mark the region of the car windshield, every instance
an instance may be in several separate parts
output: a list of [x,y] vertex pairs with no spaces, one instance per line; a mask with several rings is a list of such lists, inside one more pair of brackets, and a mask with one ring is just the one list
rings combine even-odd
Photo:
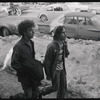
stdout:
[[93,16],[91,19],[91,20],[99,25],[100,25],[100,17],[96,16]]

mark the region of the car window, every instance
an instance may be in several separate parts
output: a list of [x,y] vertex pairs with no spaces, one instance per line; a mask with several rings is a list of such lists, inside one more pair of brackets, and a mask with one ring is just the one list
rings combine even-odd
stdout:
[[88,17],[78,17],[79,26],[80,25],[92,25],[92,23]]
[[68,24],[77,24],[77,17],[66,17],[65,20],[65,22],[63,23]]
[[63,11],[63,8],[61,7],[56,7],[55,6],[54,11]]

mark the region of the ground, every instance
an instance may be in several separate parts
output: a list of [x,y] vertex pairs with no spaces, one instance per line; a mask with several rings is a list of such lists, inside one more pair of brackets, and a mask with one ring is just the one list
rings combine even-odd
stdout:
[[[100,42],[98,41],[87,40],[83,40],[67,39],[68,45],[68,47],[70,54],[68,58],[66,58],[66,64],[67,78],[68,96],[66,97],[73,98],[99,98],[100,90],[100,84],[99,86],[100,78],[100,74],[99,76],[100,68],[99,64],[100,56],[100,52],[99,54],[100,45],[99,47]],[[23,92],[19,82],[18,83],[17,78],[9,69],[9,67],[6,67],[4,70],[0,71],[0,94],[1,98],[9,98],[10,95],[14,95],[18,93]],[[7,54],[11,47],[15,46],[14,45],[20,38],[16,36],[8,36],[10,37],[2,38],[1,36],[0,43],[0,59],[1,69],[2,67]],[[42,36],[38,37],[37,37],[38,35],[34,38],[33,39],[35,43],[36,57],[39,60],[43,61],[43,56],[44,56],[46,51],[46,47],[50,42],[52,39],[52,37],[44,35],[38,34]],[[56,92],[43,97],[44,98],[55,98],[56,96]]]

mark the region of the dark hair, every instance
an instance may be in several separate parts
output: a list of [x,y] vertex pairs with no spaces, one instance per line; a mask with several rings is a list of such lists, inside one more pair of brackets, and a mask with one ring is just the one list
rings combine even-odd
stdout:
[[27,29],[31,27],[35,27],[35,22],[34,24],[33,20],[25,20],[21,22],[20,22],[18,26],[18,31],[20,35],[24,36],[24,34],[27,30]]
[[54,32],[53,40],[54,38],[54,40],[58,40],[61,33],[62,33],[63,29],[64,28],[66,27],[59,25],[61,26],[57,26],[55,27],[53,32]]

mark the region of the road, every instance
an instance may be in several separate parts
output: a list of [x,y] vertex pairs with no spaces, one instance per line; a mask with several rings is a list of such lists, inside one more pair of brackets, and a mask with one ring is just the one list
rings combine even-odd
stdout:
[[34,11],[36,10],[26,10],[28,11],[24,11],[21,16],[11,15],[9,16],[2,13],[0,13],[0,23],[10,23],[14,24],[18,23],[23,20],[26,19],[32,19],[36,22],[37,21],[37,17],[39,12],[39,10]]

